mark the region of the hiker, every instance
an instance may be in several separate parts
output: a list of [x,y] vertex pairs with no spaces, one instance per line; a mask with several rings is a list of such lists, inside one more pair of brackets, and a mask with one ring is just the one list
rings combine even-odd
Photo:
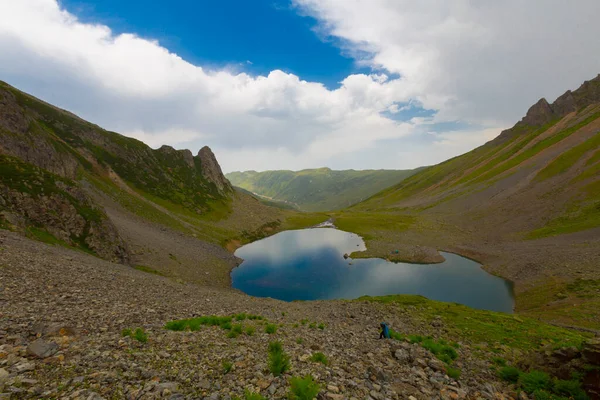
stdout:
[[381,322],[380,325],[380,330],[379,328],[380,334],[379,339],[381,339],[386,338],[386,339],[390,338],[390,334],[388,325],[384,322]]

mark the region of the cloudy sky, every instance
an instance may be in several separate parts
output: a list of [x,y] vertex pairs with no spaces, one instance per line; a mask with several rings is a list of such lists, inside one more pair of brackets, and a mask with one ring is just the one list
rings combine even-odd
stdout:
[[529,106],[543,96],[551,101],[568,89],[573,89],[600,73],[600,0],[578,0],[574,3],[561,0],[448,1],[444,0],[237,0],[205,1],[177,0],[150,2],[146,0],[0,0],[0,79],[111,130],[137,138],[156,148],[163,144],[195,151],[206,144],[212,147],[225,171],[308,168],[326,166],[337,169],[409,168],[436,163],[485,143],[521,118]]

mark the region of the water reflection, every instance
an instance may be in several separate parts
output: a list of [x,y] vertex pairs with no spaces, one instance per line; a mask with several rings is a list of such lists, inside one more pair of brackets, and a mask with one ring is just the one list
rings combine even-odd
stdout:
[[254,296],[275,298],[283,300],[352,299],[365,295],[418,294],[437,300],[461,303],[476,308],[512,312],[513,304],[512,287],[507,281],[489,274],[480,268],[478,263],[454,254],[442,253],[446,260],[443,264],[419,265],[404,263],[393,263],[378,259],[345,260],[342,254],[365,249],[364,243],[360,237],[354,234],[333,229],[304,229],[306,230],[287,231],[242,247],[236,251],[236,255],[244,259],[243,263],[232,271],[232,283],[234,287]]

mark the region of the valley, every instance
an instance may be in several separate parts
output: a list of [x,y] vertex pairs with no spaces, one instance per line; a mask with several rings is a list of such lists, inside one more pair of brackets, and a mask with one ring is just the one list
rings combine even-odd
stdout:
[[[580,395],[580,384],[593,396],[598,396],[598,340],[593,338],[600,330],[600,150],[600,75],[551,103],[542,99],[513,127],[481,147],[437,165],[413,171],[386,171],[381,183],[383,171],[301,171],[307,176],[322,175],[321,192],[332,179],[345,183],[325,199],[306,192],[311,201],[271,191],[260,194],[294,203],[308,212],[272,205],[230,184],[211,149],[204,146],[197,154],[164,146],[154,150],[140,141],[103,129],[1,82],[0,86],[0,392],[0,398],[136,399],[143,398],[240,398],[250,391],[271,398],[287,398],[292,379],[312,375],[325,399],[418,399],[517,398],[524,378],[534,371],[548,375],[548,384],[539,390],[559,396],[561,384],[575,389],[565,395]],[[362,236],[367,249],[349,254],[353,259],[374,258],[413,263],[443,263],[445,251],[479,261],[487,272],[512,281],[515,292],[515,315],[498,313],[401,294],[351,300],[283,301],[249,296],[231,288],[231,271],[243,261],[233,254],[238,247],[284,231],[312,227],[330,218],[338,229]],[[269,365],[274,340],[282,343],[292,365],[280,374]],[[394,339],[378,341],[379,322],[386,320],[395,331]],[[318,178],[293,178],[286,172],[275,180],[286,183]],[[504,378],[507,368],[517,370],[517,381]]]
[[288,204],[299,210],[313,212],[331,211],[346,208],[366,199],[379,192],[398,183],[419,171],[421,168],[410,170],[367,170],[357,171],[353,170],[335,171],[328,168],[321,168],[298,171],[257,171],[233,172],[226,174],[226,178],[235,186],[249,191],[259,196],[272,201]]

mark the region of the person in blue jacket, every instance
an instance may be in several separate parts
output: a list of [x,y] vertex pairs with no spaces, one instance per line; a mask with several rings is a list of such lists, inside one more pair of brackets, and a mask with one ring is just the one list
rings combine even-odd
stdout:
[[381,322],[380,327],[380,339],[386,338],[386,339],[390,338],[390,334],[388,325],[384,322]]

